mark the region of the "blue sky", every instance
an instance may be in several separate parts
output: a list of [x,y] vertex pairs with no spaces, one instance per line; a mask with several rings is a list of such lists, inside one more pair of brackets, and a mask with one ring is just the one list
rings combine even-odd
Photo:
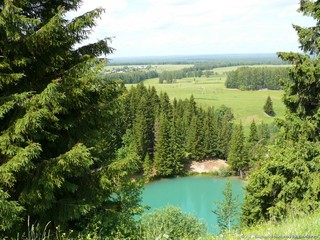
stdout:
[[104,7],[106,12],[99,21],[91,36],[89,41],[94,41],[107,37],[113,37],[111,46],[116,49],[115,53],[110,57],[149,56],[207,54],[250,53],[274,53],[278,51],[299,51],[298,38],[291,24],[310,26],[313,20],[297,12],[299,5],[299,0],[84,0],[82,7],[78,12],[68,14],[72,17],[97,7]]

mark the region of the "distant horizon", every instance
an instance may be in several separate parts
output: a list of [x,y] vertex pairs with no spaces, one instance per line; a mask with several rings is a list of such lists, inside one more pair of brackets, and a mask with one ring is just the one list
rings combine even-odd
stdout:
[[[213,53],[195,54],[185,54],[159,55],[143,55],[125,56],[118,56],[112,57],[112,59],[116,59],[133,58],[161,58],[161,57],[165,58],[178,57],[178,58],[182,57],[199,56],[199,57],[204,56],[202,57],[209,56],[228,56],[234,55],[232,56],[249,55],[275,55],[275,57],[277,53],[275,52],[262,52],[260,53]],[[107,55],[107,58],[109,58],[114,54],[109,54],[111,55]]]
[[180,55],[144,56],[139,56],[117,57],[107,56],[108,64],[113,65],[117,65],[121,64],[128,65],[132,64],[136,65],[159,64],[189,64],[209,62],[227,62],[234,63],[241,62],[249,64],[257,62],[262,63],[271,63],[278,64],[285,63],[274,53],[227,53],[225,54],[202,54]]

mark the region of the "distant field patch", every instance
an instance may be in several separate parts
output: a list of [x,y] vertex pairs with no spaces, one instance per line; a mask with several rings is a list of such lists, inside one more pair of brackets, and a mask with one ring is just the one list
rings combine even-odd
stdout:
[[[283,117],[285,109],[282,99],[283,91],[279,90],[242,91],[235,89],[226,89],[225,86],[226,75],[228,71],[236,70],[238,66],[230,67],[216,68],[212,70],[213,74],[208,77],[203,76],[198,78],[185,78],[177,80],[172,84],[159,84],[159,79],[157,78],[145,80],[144,83],[147,86],[154,86],[158,92],[166,92],[170,98],[183,99],[188,98],[193,95],[197,103],[204,108],[211,106],[218,107],[222,105],[225,105],[231,108],[235,116],[236,122],[242,122],[244,126],[249,126],[253,118],[258,124],[262,121],[265,123],[271,123],[274,121],[274,117],[270,117],[264,113],[263,108],[265,102],[268,96],[270,96],[273,102],[273,106],[277,117]],[[160,65],[162,70],[176,69],[182,66],[180,65]]]

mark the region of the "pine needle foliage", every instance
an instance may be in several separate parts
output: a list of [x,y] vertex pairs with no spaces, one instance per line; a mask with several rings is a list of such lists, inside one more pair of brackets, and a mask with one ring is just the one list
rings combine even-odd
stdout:
[[238,173],[242,175],[243,171],[247,170],[248,166],[249,166],[248,155],[247,149],[245,143],[245,139],[242,125],[241,123],[238,125],[236,125],[232,133],[232,136],[230,142],[230,147],[227,160],[233,170],[238,172]]
[[[122,211],[121,198],[111,198],[111,194],[116,195],[128,187],[126,176],[119,177],[118,173],[129,166],[116,165],[116,171],[108,166],[115,161],[115,152],[118,138],[116,128],[119,108],[117,100],[122,91],[121,87],[113,83],[107,83],[96,77],[104,63],[98,56],[112,53],[113,49],[109,45],[107,38],[91,44],[76,47],[89,37],[90,29],[95,26],[95,21],[103,13],[103,9],[98,8],[70,20],[66,18],[66,13],[71,10],[76,10],[81,4],[80,0],[39,1],[5,0],[0,2],[0,236],[6,236],[23,230],[28,215],[32,224],[36,222],[43,226],[51,220],[52,226],[81,230],[88,225],[92,216],[97,216],[100,212],[111,219]],[[109,230],[114,227],[110,223]]]
[[319,168],[320,154],[319,140],[320,132],[320,96],[319,98],[320,86],[319,76],[320,70],[320,47],[319,35],[320,17],[319,13],[320,5],[320,1],[306,0],[301,0],[299,10],[303,15],[311,17],[315,20],[315,26],[307,27],[293,26],[298,34],[301,49],[305,53],[279,52],[278,55],[281,59],[293,65],[289,71],[289,77],[281,80],[285,94],[283,98],[286,109],[285,119],[278,119],[277,122],[280,129],[280,133],[275,142],[275,145],[268,148],[268,152],[262,158],[255,166],[249,178],[249,182],[246,188],[247,192],[243,208],[242,222],[246,225],[254,225],[258,222],[266,220],[276,221],[285,219],[289,214],[296,215],[302,212],[309,213],[319,208],[320,194]]

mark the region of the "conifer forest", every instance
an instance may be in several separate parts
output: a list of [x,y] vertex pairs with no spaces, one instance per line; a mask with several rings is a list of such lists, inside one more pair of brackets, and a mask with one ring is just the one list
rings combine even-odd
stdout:
[[[305,218],[318,219],[320,203],[320,36],[320,1],[304,0],[299,1],[299,14],[315,20],[312,27],[293,25],[299,39],[300,53],[279,51],[276,57],[255,58],[243,57],[213,59],[209,57],[189,58],[147,59],[117,63],[110,58],[116,51],[109,36],[91,43],[87,41],[106,9],[96,8],[72,18],[67,13],[79,10],[83,0],[40,1],[36,0],[1,0],[0,5],[0,239],[224,239],[237,239],[242,234],[257,235],[267,229],[277,229],[276,225],[289,223],[282,229],[290,229],[295,219],[301,219],[301,227],[292,227],[302,236],[311,235],[320,237],[320,222],[313,220],[304,224]],[[220,235],[212,236],[200,220],[172,206],[143,215],[147,207],[142,204],[142,192],[145,184],[165,178],[185,177],[190,173],[186,170],[192,161],[200,162],[222,158],[228,166],[224,174],[246,181],[244,200],[240,208],[239,221],[234,221],[236,204],[232,197],[230,181],[223,192],[226,200],[218,203],[219,210],[214,211],[218,216],[218,225],[222,226]],[[243,121],[234,107],[227,104],[215,104],[216,99],[227,91],[234,91],[236,103],[244,91],[248,95],[261,92],[258,109],[268,123],[252,114]],[[194,88],[197,95],[186,93],[188,97],[180,98],[185,83]],[[284,109],[281,113],[277,96],[280,91]],[[175,98],[163,89],[179,92]],[[302,229],[305,225],[314,227],[312,231]],[[205,99],[208,93],[215,97]]]

